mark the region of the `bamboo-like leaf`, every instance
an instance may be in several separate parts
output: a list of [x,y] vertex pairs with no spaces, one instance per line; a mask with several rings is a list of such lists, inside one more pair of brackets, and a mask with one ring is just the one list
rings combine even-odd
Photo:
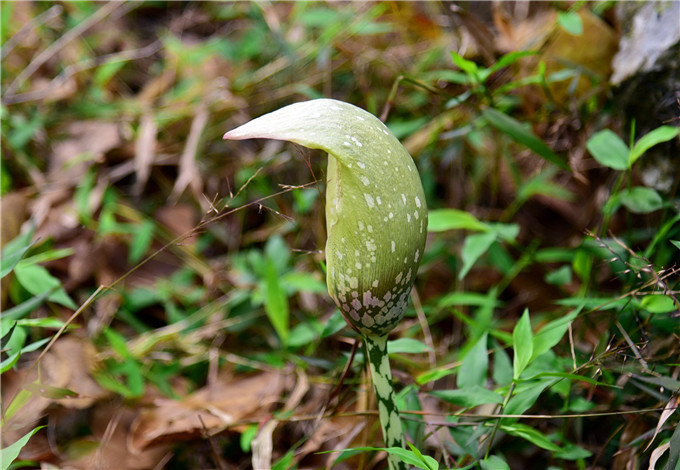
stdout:
[[541,157],[563,169],[569,171],[569,166],[563,159],[553,152],[545,142],[534,134],[531,130],[523,126],[520,122],[505,114],[492,108],[488,108],[482,111],[483,118],[491,125],[507,135],[517,142],[524,145]]
[[526,309],[513,331],[513,347],[514,351],[513,370],[513,378],[518,379],[531,360],[533,352],[533,338],[528,309]]

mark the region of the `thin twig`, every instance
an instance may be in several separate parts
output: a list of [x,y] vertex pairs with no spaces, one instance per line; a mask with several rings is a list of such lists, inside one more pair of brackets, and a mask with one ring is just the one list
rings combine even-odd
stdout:
[[60,5],[55,5],[38,15],[30,21],[26,23],[14,34],[3,45],[0,52],[0,58],[4,59],[24,38],[31,30],[42,24],[45,24],[62,14],[64,8]]

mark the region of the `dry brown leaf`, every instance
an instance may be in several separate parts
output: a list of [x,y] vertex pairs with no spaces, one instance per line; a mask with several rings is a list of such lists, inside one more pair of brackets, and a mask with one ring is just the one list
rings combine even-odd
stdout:
[[651,455],[648,470],[655,470],[657,462],[670,447],[670,442],[661,445],[654,450]]
[[[3,375],[2,398],[4,412],[21,390],[33,391],[26,403],[20,407],[19,411],[8,419],[3,430],[3,438],[11,441],[9,433],[17,433],[16,437],[22,435],[40,419],[49,405],[58,404],[68,408],[83,409],[89,407],[96,401],[110,394],[100,387],[89,375],[93,365],[90,361],[95,354],[94,348],[91,343],[72,336],[65,336],[56,342],[43,358],[38,367],[28,370],[11,371]],[[54,388],[66,389],[76,393],[73,398],[54,398],[49,391]]]
[[251,460],[253,469],[267,469],[271,468],[273,445],[273,440],[272,436],[279,422],[277,419],[272,419],[259,428],[257,435],[252,442],[252,458]]
[[[169,229],[173,237],[179,236],[190,232],[198,223],[196,211],[190,204],[177,204],[175,205],[167,205],[160,208],[155,212],[154,216],[155,220]],[[192,235],[180,241],[182,245],[189,246],[194,245],[197,240],[197,235]]]
[[105,153],[121,144],[118,125],[112,122],[100,121],[78,121],[70,124],[66,127],[66,132],[70,137],[53,145],[53,152],[49,162],[48,171],[48,180],[52,182],[66,183],[68,185],[77,184],[84,174],[91,162],[100,161]]
[[654,433],[649,443],[642,452],[646,452],[653,442],[661,428],[671,415],[677,410],[678,404],[680,400],[680,396],[674,395],[669,401],[664,408],[664,410],[661,414]]
[[243,420],[258,421],[268,414],[268,407],[280,399],[283,388],[283,378],[279,372],[266,372],[251,376],[241,376],[235,377],[227,373],[219,375],[217,381],[180,400],[161,399],[156,402],[157,407],[144,412],[133,422],[127,446],[133,453],[140,452],[151,444],[174,439],[187,435],[191,437],[200,436],[204,425],[210,434]]
[[130,429],[130,425],[137,415],[135,410],[113,404],[106,406],[96,407],[92,422],[93,436],[83,439],[70,441],[62,453],[65,458],[59,465],[60,470],[89,470],[93,469],[108,470],[143,470],[162,467],[165,458],[169,456],[169,444],[150,447],[139,453],[133,454],[128,450],[127,445]]

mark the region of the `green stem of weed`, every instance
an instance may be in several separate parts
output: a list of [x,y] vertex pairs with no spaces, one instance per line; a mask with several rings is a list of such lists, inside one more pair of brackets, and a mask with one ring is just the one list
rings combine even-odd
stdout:
[[[485,459],[488,459],[493,442],[496,434],[500,426],[502,418],[498,418],[495,423],[493,429],[489,438],[488,443],[485,454]],[[514,380],[511,384],[507,394],[498,412],[499,414],[503,413],[512,396],[515,386]]]
[[[386,448],[395,447],[404,447],[404,438],[393,386],[387,351],[387,335],[382,336],[364,336],[364,342],[368,361],[377,398],[379,415],[382,430]],[[388,455],[389,470],[407,470],[408,466],[396,456]]]

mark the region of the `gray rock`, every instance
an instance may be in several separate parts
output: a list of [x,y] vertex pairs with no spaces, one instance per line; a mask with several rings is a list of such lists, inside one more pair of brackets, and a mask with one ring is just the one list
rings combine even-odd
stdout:
[[[613,61],[613,73],[611,79],[612,84],[618,85],[626,79],[634,75],[662,68],[669,57],[665,57],[680,41],[680,2],[674,1],[659,1],[655,2],[619,2],[617,13],[622,25],[622,31],[623,35],[620,42],[620,48]],[[677,53],[675,59],[677,66]]]

